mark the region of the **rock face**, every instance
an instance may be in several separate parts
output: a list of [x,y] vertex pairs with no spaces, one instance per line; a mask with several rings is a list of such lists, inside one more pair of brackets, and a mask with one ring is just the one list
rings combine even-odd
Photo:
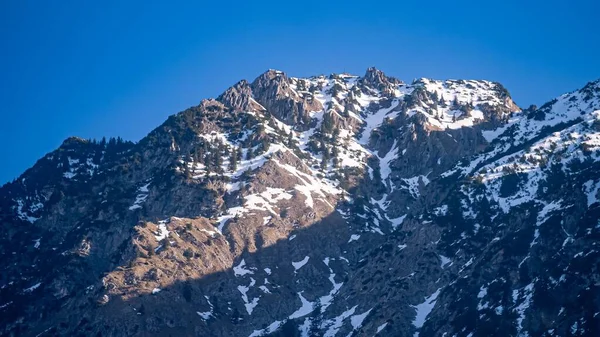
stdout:
[[97,141],[70,138],[14,181],[0,188],[0,334],[8,336],[463,336],[600,336],[600,251],[600,80],[537,107],[520,111],[501,84],[485,81],[419,79],[407,84],[371,67],[363,77],[344,74],[296,79],[271,69],[250,83],[242,80],[218,97],[172,116],[137,144],[116,139]]

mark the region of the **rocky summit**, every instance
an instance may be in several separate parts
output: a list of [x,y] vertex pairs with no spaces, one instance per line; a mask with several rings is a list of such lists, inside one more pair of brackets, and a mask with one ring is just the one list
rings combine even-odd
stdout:
[[407,83],[370,67],[362,77],[348,74],[295,78],[273,69],[250,82],[242,80],[220,95],[172,116],[136,144],[120,139],[87,140],[71,137],[12,182],[0,187],[0,336],[342,336],[600,336],[600,79],[537,107],[519,108],[501,83],[479,80],[436,80],[423,78]]

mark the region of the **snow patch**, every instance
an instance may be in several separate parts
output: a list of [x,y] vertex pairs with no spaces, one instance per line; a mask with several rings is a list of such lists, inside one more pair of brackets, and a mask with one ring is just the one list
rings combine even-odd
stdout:
[[[254,274],[254,272],[246,268],[246,264],[244,259],[242,259],[238,265],[234,267],[233,268],[234,274],[236,277],[243,276],[247,274]],[[268,274],[270,275],[270,268]]]
[[349,243],[354,241],[358,241],[358,240],[360,237],[361,236],[357,234],[353,234],[353,236],[352,234],[348,242]]
[[305,256],[301,261],[296,262],[292,262],[292,266],[294,267],[295,271],[299,270],[301,268],[308,262],[309,258],[309,256]]
[[241,285],[237,287],[238,291],[242,294],[242,299],[244,303],[246,310],[249,315],[251,315],[254,309],[258,304],[260,297],[253,298],[252,300],[249,300],[247,293],[251,287],[253,287],[256,283],[256,282],[252,277],[251,279],[251,283],[247,286],[243,286]]
[[297,294],[300,299],[301,303],[301,307],[289,316],[289,319],[293,319],[302,317],[311,313],[314,309],[314,305],[303,297],[301,292],[297,293]]
[[[415,306],[413,306],[416,310],[416,316],[412,323],[416,328],[420,329],[424,324],[428,316],[433,309],[436,303],[438,295],[439,295],[441,288],[436,290],[433,294],[426,298],[425,301]],[[416,332],[414,336],[418,336],[418,332]]]
[[369,310],[361,314],[351,316],[350,319],[350,321],[354,331],[358,330],[362,325],[365,319],[371,311],[373,309],[369,309]]
[[451,264],[453,262],[450,259],[442,255],[439,255],[441,260],[441,268],[443,268],[447,265]]
[[156,240],[159,242],[168,237],[170,232],[167,229],[167,225],[166,227],[167,220],[162,220],[164,221],[159,221],[158,227],[158,231],[155,235]]
[[33,291],[41,286],[41,282],[39,283],[37,283],[30,287],[23,290],[24,293],[32,292]]

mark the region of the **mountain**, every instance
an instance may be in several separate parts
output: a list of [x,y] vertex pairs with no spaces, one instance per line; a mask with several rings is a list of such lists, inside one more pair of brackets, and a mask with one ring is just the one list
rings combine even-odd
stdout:
[[136,144],[118,139],[94,141],[71,137],[12,182],[0,187],[0,332],[6,336],[528,336],[599,336],[600,328],[600,79],[538,107],[519,108],[501,83],[478,80],[415,80],[409,84],[370,67],[362,77],[345,74],[297,78],[273,69],[251,82],[241,80],[219,96],[172,116]]

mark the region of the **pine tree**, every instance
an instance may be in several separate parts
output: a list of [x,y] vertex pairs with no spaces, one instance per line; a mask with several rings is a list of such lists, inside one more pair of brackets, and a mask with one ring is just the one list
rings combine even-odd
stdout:
[[229,163],[229,167],[230,171],[234,172],[237,171],[237,149],[234,147],[231,153]]
[[373,169],[373,178],[374,182],[380,182],[385,184],[385,183],[382,178],[381,173],[381,171],[380,166],[378,166]]
[[238,147],[236,151],[236,160],[237,162],[241,162],[242,158],[242,148],[240,147]]
[[203,156],[202,158],[202,162],[207,169],[211,169],[212,167],[212,157],[210,151],[206,151]]
[[219,155],[223,154],[224,152],[227,156],[227,151],[226,147],[220,139],[218,139],[217,142],[217,151]]
[[431,96],[432,101],[435,103],[437,103],[439,99],[438,96],[437,91],[433,91],[433,92]]
[[339,157],[339,148],[337,146],[333,146],[332,151],[332,157],[336,158]]
[[321,165],[321,169],[326,169],[330,158],[330,156],[328,148],[325,146],[323,149],[322,160]]
[[265,152],[269,149],[270,143],[268,137],[263,137],[261,141],[261,152]]
[[217,173],[221,173],[223,169],[222,168],[223,160],[220,151],[214,151],[213,154],[213,161],[215,169]]
[[321,127],[321,131],[324,133],[331,133],[332,129],[333,131],[334,123],[333,118],[331,114],[332,113],[326,113],[324,115]]
[[455,96],[452,104],[452,108],[454,109],[458,109],[460,106],[460,104],[457,98],[457,96]]

